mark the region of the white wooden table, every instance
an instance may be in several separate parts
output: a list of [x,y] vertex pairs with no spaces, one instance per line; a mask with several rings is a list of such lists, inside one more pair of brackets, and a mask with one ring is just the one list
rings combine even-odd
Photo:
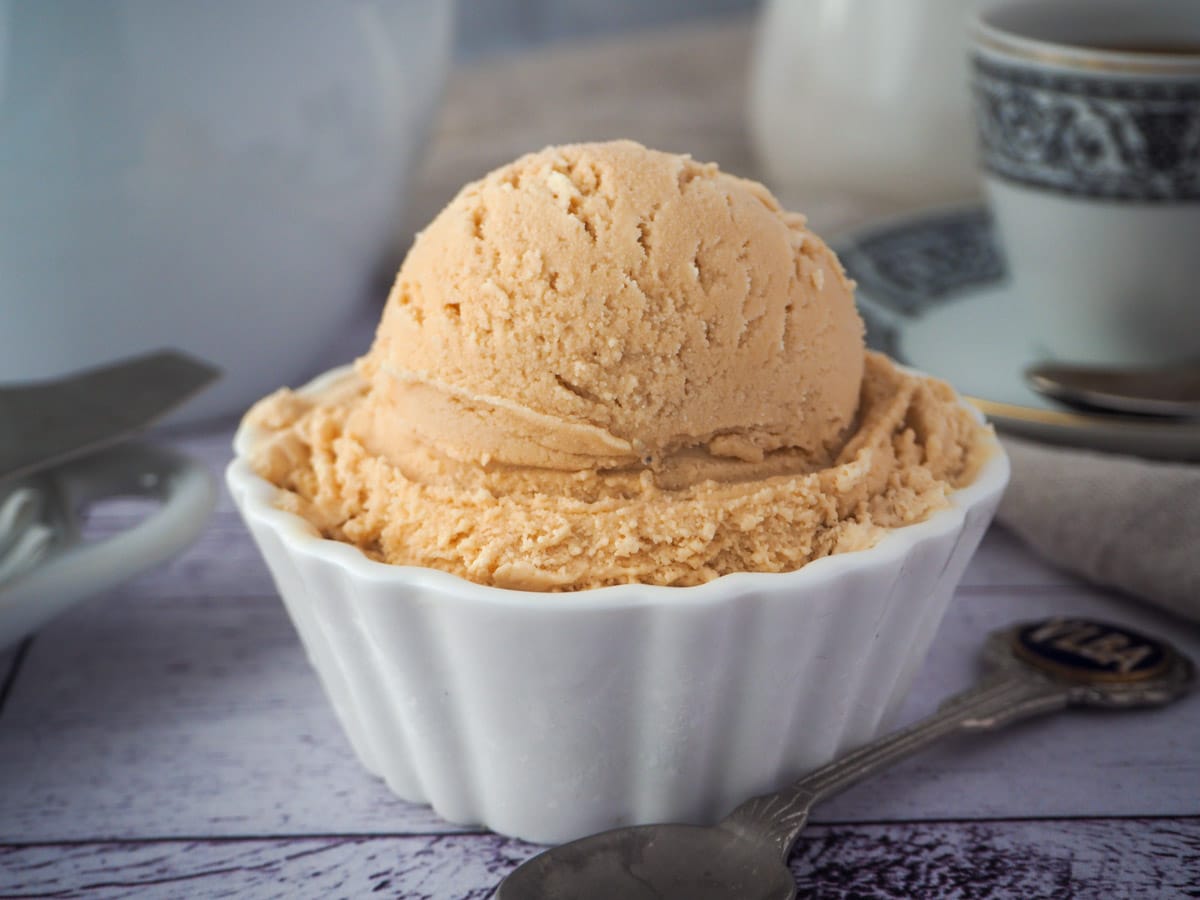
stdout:
[[[448,826],[427,808],[398,801],[354,760],[247,533],[224,493],[208,528],[188,553],[109,594],[84,602],[15,650],[0,655],[0,897],[335,897],[484,898],[504,874],[538,848],[477,829]],[[1200,693],[1164,710],[1115,714],[1077,712],[1023,724],[997,736],[966,737],[941,745],[820,807],[791,861],[802,898],[1200,897]],[[461,181],[525,149],[563,138],[629,135],[748,172],[751,162],[737,113],[748,31],[739,23],[570,53],[559,51],[459,74],[453,82],[412,216],[423,222]],[[1056,573],[1002,532],[992,531],[969,569],[906,708],[906,720],[931,710],[939,698],[971,682],[977,648],[987,631],[1019,619],[1065,613],[1107,618],[1166,637],[1200,660],[1200,629]],[[228,457],[232,422],[165,438],[220,471]],[[98,535],[126,526],[139,510],[118,502],[95,512],[90,529]],[[342,360],[365,348],[376,309],[330,351]],[[632,98],[617,104],[605,90]]]

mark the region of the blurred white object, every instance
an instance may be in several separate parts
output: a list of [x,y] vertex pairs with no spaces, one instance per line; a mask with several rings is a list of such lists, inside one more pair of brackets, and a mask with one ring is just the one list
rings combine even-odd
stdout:
[[[126,443],[17,481],[7,494],[0,493],[0,650],[29,635],[85,597],[100,594],[169,559],[193,542],[203,529],[217,497],[214,483],[204,466],[168,448]],[[158,501],[157,507],[144,518],[125,530],[87,540],[81,532],[84,511],[95,502],[118,497]]]
[[39,491],[26,487],[21,487],[0,498],[0,586],[33,567],[45,557],[53,543],[54,529],[41,521],[43,501]]
[[977,197],[980,193],[967,75],[967,19],[976,4],[971,0],[765,0],[752,67],[750,118],[752,136],[769,182],[787,204],[810,214],[818,228],[844,225],[848,216],[876,215]]
[[226,377],[183,410],[190,420],[242,408],[276,386],[298,379],[348,321],[396,247],[401,204],[442,84],[450,50],[452,4],[443,0],[207,0],[202,4],[153,0],[0,0],[0,381],[42,378],[169,345],[218,363]]

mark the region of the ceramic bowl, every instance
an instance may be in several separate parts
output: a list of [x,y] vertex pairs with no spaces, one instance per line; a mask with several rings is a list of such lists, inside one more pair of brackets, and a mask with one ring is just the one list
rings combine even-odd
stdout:
[[[429,804],[452,823],[480,823],[499,833],[552,844],[632,822],[713,822],[749,796],[778,787],[877,735],[899,709],[957,585],[995,510],[1008,477],[1009,464],[998,444],[972,484],[953,493],[950,505],[917,524],[893,530],[871,549],[826,557],[786,574],[734,573],[695,587],[623,585],[558,595],[484,587],[441,571],[373,562],[349,544],[322,538],[306,520],[272,505],[278,489],[254,473],[246,458],[263,433],[243,423],[226,475],[235,501],[258,544],[321,681],[361,763],[405,800]],[[337,369],[300,390],[319,393],[345,374]]]
[[[105,592],[182,551],[200,535],[215,504],[216,486],[205,466],[170,448],[136,443],[117,446],[14,481],[0,484],[0,650],[20,641],[84,598]],[[83,532],[83,517],[91,504],[114,498],[133,498],[155,502],[153,510],[127,529],[89,539]]]

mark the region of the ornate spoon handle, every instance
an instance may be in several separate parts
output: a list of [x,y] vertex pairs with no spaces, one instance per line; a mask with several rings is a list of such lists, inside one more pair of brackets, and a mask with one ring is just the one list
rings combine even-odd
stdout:
[[1186,690],[1192,676],[1191,665],[1166,644],[1116,626],[1078,620],[1055,619],[1019,625],[991,636],[984,653],[994,671],[973,687],[944,701],[935,713],[914,724],[890,734],[812,772],[780,792],[752,798],[735,809],[719,826],[747,839],[774,843],[785,861],[807,820],[812,807],[818,802],[952,733],[994,729],[1031,716],[1063,709],[1072,704],[1125,708],[1164,704]]

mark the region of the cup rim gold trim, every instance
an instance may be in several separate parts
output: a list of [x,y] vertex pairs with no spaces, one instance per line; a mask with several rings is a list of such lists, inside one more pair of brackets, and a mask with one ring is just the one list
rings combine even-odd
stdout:
[[1076,71],[1168,76],[1187,76],[1200,77],[1200,54],[1160,54],[1125,52],[1058,43],[1016,34],[998,28],[976,16],[973,24],[972,39],[974,47],[1012,58]]
[[1180,422],[1168,419],[1152,419],[1145,421],[1138,418],[1116,414],[1104,414],[1090,415],[1086,413],[1041,408],[983,398],[975,395],[964,395],[966,399],[987,416],[1075,430],[1082,428],[1102,428],[1106,430],[1142,431],[1180,428]]

